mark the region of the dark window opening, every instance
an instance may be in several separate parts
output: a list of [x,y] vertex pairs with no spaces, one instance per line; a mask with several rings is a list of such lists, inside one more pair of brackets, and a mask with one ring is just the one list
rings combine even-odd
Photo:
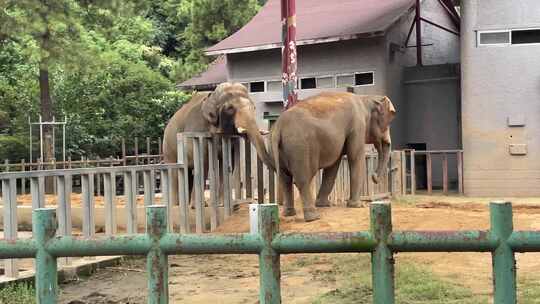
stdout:
[[355,74],[355,85],[370,85],[374,83],[374,76],[373,72],[370,72],[366,73],[359,73]]
[[264,81],[259,81],[261,82],[251,82],[250,85],[250,92],[265,92],[265,86]]
[[535,29],[533,30],[513,30],[511,36],[512,34],[512,44],[523,44],[536,43],[540,43],[540,29]]
[[316,88],[316,79],[314,78],[304,78],[302,79],[301,80],[301,89],[312,89]]

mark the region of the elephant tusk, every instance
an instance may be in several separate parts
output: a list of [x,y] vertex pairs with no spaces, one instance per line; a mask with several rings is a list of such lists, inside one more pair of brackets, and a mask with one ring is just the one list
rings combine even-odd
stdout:
[[266,130],[261,130],[263,129],[259,130],[260,134],[263,135],[268,135],[270,132]]
[[243,127],[238,127],[237,129],[238,133],[243,134],[246,132],[246,129],[242,128]]

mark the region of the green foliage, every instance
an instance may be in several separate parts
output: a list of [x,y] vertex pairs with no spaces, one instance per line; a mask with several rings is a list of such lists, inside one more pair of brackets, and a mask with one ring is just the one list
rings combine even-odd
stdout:
[[[160,137],[168,119],[190,96],[175,89],[175,83],[186,79],[203,70],[212,58],[206,58],[202,51],[242,27],[259,9],[261,0],[154,0],[121,1],[117,0],[50,0],[45,7],[40,0],[0,0],[0,134],[10,135],[8,140],[19,143],[9,148],[10,159],[27,158],[27,151],[19,150],[19,144],[28,143],[28,118],[35,122],[41,110],[39,67],[46,67],[49,72],[50,88],[54,116],[59,120],[67,119],[67,149],[71,153],[105,157],[119,153],[120,137],[133,138]],[[9,150],[2,145],[0,151]]]
[[17,162],[21,159],[28,155],[28,150],[26,141],[22,137],[18,137],[6,135],[0,135],[0,160],[5,160],[7,159],[13,162]]
[[205,57],[203,52],[205,48],[214,44],[225,38],[239,29],[255,15],[260,7],[257,0],[224,0],[220,1],[210,0],[183,0],[179,8],[179,14],[180,18],[189,20],[188,24],[184,30],[181,37],[185,40],[185,47],[189,50],[181,68],[176,71],[176,77],[180,79],[185,79],[205,69],[211,58]]
[[1,288],[0,289],[0,304],[11,304],[15,303],[20,304],[35,304],[35,289],[31,286],[27,284],[20,284],[13,284],[7,285]]

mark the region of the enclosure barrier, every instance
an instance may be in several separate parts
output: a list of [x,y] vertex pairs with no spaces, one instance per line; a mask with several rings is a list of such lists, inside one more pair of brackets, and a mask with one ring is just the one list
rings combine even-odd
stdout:
[[[425,166],[426,184],[427,194],[432,196],[433,190],[433,158],[437,155],[441,156],[442,182],[442,193],[446,196],[449,192],[449,156],[455,156],[455,165],[457,184],[457,194],[464,195],[463,176],[463,150],[403,150],[403,158],[406,158],[408,153],[409,159],[408,174],[410,178],[410,194],[415,195],[417,191],[417,185],[419,172],[416,164],[419,157],[425,157]],[[405,176],[407,170],[406,165],[408,161],[404,160],[403,163],[404,167],[402,171]],[[403,194],[407,194],[407,184],[403,183]]]
[[[126,200],[126,233],[137,233],[137,198],[139,194],[138,183],[139,175],[142,175],[144,182],[144,206],[154,205],[155,199],[155,189],[156,171],[161,175],[162,191],[161,203],[169,209],[173,208],[170,192],[173,180],[170,176],[175,169],[182,175],[183,169],[183,164],[161,164],[153,165],[75,169],[34,171],[22,172],[0,173],[0,180],[2,185],[3,229],[5,240],[13,241],[17,239],[18,231],[17,202],[17,180],[24,179],[30,180],[30,190],[33,210],[45,207],[45,200],[44,181],[46,177],[54,177],[58,186],[58,193],[56,197],[59,225],[58,234],[64,236],[72,236],[72,214],[71,209],[72,179],[77,175],[81,180],[81,200],[83,209],[82,226],[83,237],[92,238],[95,234],[95,226],[94,177],[102,176],[104,185],[105,235],[112,236],[117,234],[116,181],[117,176],[123,176]],[[14,278],[18,277],[19,268],[15,260],[5,260],[5,275]],[[170,225],[169,229],[172,230],[174,221],[172,217],[172,212],[168,212]],[[180,218],[188,218],[183,212],[188,212],[187,208],[180,211]],[[69,264],[70,261],[66,259],[64,263]],[[186,205],[184,201],[182,205]]]
[[392,231],[391,208],[389,202],[375,202],[370,205],[370,230],[354,233],[279,233],[278,205],[272,204],[262,204],[257,207],[257,230],[250,233],[222,235],[206,235],[176,234],[168,232],[166,206],[148,206],[146,210],[147,234],[86,239],[68,236],[56,236],[57,223],[55,209],[40,208],[33,212],[33,228],[34,238],[30,240],[0,241],[0,258],[36,258],[36,291],[37,303],[57,303],[57,257],[113,255],[146,255],[148,276],[148,303],[168,303],[168,256],[178,254],[259,254],[260,286],[259,300],[261,304],[272,303],[281,303],[280,284],[280,254],[306,253],[371,252],[373,299],[374,304],[394,304],[394,252],[492,252],[494,304],[516,304],[516,272],[514,252],[540,252],[540,231],[513,231],[512,206],[510,202],[494,202],[490,204],[491,227],[489,231],[474,230],[466,231]]

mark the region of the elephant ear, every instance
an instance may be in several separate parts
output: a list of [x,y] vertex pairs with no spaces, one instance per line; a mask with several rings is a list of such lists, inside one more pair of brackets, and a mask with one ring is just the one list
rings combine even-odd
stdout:
[[394,106],[390,99],[386,96],[381,97],[383,98],[373,100],[375,104],[374,110],[380,115],[382,115],[387,124],[389,124],[393,119],[395,115],[396,111]]
[[205,119],[212,125],[217,126],[218,122],[218,109],[219,111],[221,97],[224,93],[226,88],[230,87],[232,85],[229,83],[222,83],[217,86],[215,90],[202,102],[202,114]]

